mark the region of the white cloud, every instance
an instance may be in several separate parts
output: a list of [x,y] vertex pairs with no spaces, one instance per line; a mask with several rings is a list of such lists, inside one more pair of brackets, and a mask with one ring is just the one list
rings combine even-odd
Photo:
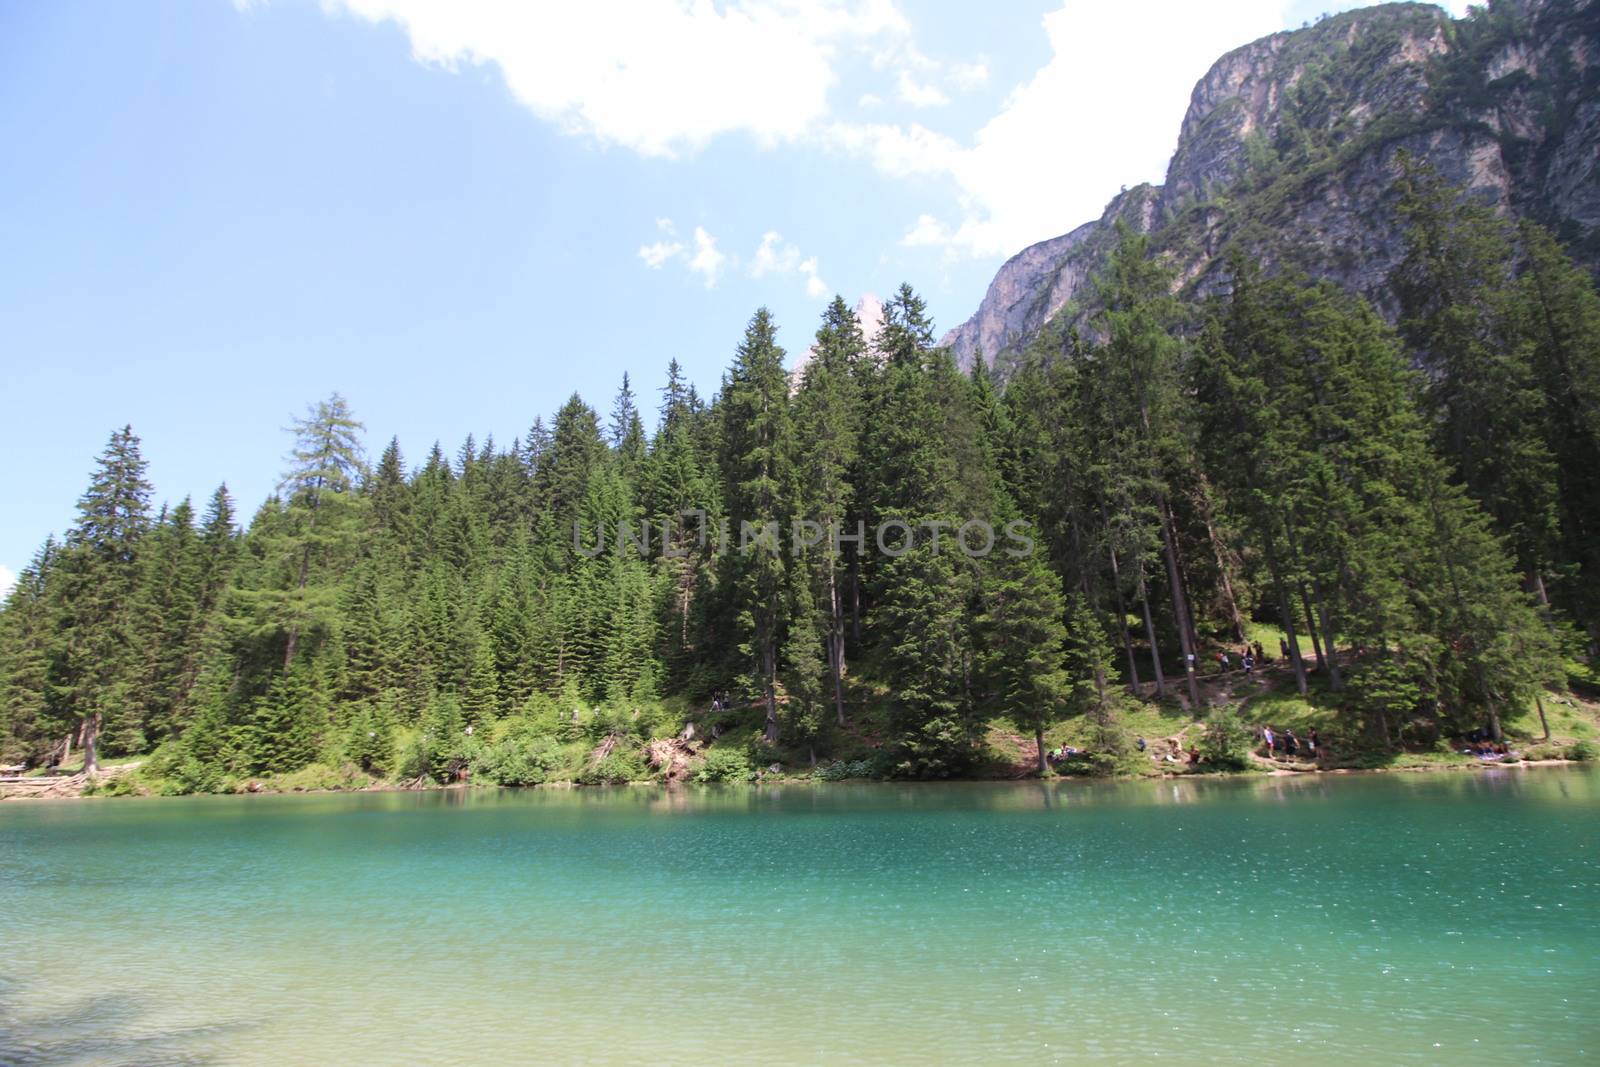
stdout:
[[813,256],[800,263],[798,269],[806,278],[806,294],[813,299],[821,299],[827,296],[829,292],[829,285],[818,276],[817,257]]
[[641,245],[636,253],[649,269],[660,269],[670,261],[679,261],[690,272],[699,275],[708,289],[715,288],[728,261],[727,255],[718,249],[716,238],[701,226],[696,226],[692,234],[693,250],[677,239],[677,229],[672,219],[663,217],[656,220],[657,229],[663,236],[654,242]]
[[797,247],[783,242],[781,235],[775,231],[768,231],[763,237],[751,261],[749,270],[752,277],[758,278],[768,273],[787,273],[796,269],[800,260],[800,252]]
[[952,174],[965,150],[955,141],[914,122],[905,127],[878,123],[864,124],[834,123],[824,133],[825,143],[843,151],[867,156],[879,171],[893,177]]
[[[979,255],[1006,255],[1096,217],[1122,184],[1161,180],[1193,85],[1220,53],[1281,27],[1287,0],[1237,0],[1225,10],[1180,0],[1150,0],[1114,5],[1073,2],[1043,18],[1053,57],[1007,96],[999,111],[965,144],[917,124],[833,125],[829,140],[835,147],[865,155],[886,176],[945,175],[956,184],[959,208],[954,217],[920,216],[904,235],[902,244]],[[1110,44],[1137,40],[1137,73],[1130,68],[1127,50]],[[988,74],[981,62],[959,76],[974,83]]]
[[695,250],[687,265],[689,270],[703,277],[706,288],[715,288],[727,257],[717,249],[715,239],[704,228],[696,226],[693,235]]
[[987,83],[990,74],[986,61],[980,60],[972,63],[960,63],[952,64],[949,70],[950,81],[959,89],[970,90],[978,88]]
[[638,251],[639,256],[650,269],[659,269],[669,260],[678,256],[684,249],[682,243],[674,239],[677,233],[673,219],[666,217],[656,219],[657,230],[666,236],[652,243],[641,246]]
[[908,70],[901,70],[897,82],[897,96],[904,102],[914,107],[924,107],[941,106],[949,103],[949,98],[936,86],[919,82],[915,78]]
[[658,241],[650,244],[641,246],[638,251],[639,256],[650,269],[660,269],[666,261],[680,254],[684,246],[679,242]]
[[0,601],[4,601],[16,583],[16,573],[8,566],[0,565]]
[[[948,252],[985,256],[1009,254],[1095,218],[1122,185],[1162,181],[1193,86],[1221,54],[1286,26],[1291,0],[1238,0],[1223,7],[1184,0],[1137,0],[1113,5],[1070,0],[1042,20],[1053,58],[1010,92],[997,113],[966,143],[917,124],[832,124],[825,133],[829,146],[867,157],[880,172],[891,177],[944,176],[954,181],[959,209],[943,218],[923,213],[902,237],[902,244],[915,247],[944,246]],[[951,85],[979,85],[990,74],[985,61],[952,68],[945,72]],[[1452,0],[1446,5],[1459,14],[1464,0]],[[1360,5],[1334,3],[1332,11]]]
[[766,231],[749,263],[748,272],[755,279],[770,274],[785,275],[799,273],[805,280],[805,290],[811,298],[820,298],[828,294],[828,285],[819,276],[818,260],[817,256],[803,257],[799,247],[785,241],[778,231]]
[[452,68],[465,64],[496,64],[515,97],[534,112],[568,130],[654,156],[670,156],[724,133],[743,131],[765,144],[793,141],[827,117],[827,92],[836,82],[835,64],[842,46],[892,48],[911,28],[892,0],[870,0],[849,6],[839,0],[734,0],[718,6],[706,0],[670,4],[648,0],[601,0],[561,5],[496,3],[491,0],[325,0],[325,5],[375,22],[394,21],[406,32],[417,60]]
[[[518,102],[565,131],[653,156],[674,156],[728,133],[746,134],[763,146],[790,144],[860,156],[889,178],[926,178],[955,191],[954,205],[939,211],[917,204],[901,243],[911,247],[942,247],[947,254],[1001,256],[1095,218],[1121,185],[1162,180],[1191,90],[1219,54],[1284,27],[1299,0],[1238,0],[1222,7],[1185,0],[1127,0],[1119,5],[1069,0],[1041,20],[1052,58],[1012,87],[993,116],[970,136],[910,120],[909,109],[933,108],[993,80],[990,58],[951,62],[919,51],[909,21],[894,0],[605,0],[569,5],[509,4],[486,0],[321,0],[327,9],[400,26],[419,61],[449,68],[494,64]],[[637,253],[651,269],[679,260],[711,287],[733,263],[702,228],[691,242],[664,228]],[[858,109],[873,109],[874,122],[846,121],[832,112],[829,95],[845,74],[870,78],[856,89]],[[1366,0],[1332,0],[1330,10],[1343,10]],[[1460,14],[1466,0],[1446,0]]]
[[953,235],[949,228],[932,215],[922,213],[914,225],[902,238],[901,244],[908,247],[946,246],[951,240]]

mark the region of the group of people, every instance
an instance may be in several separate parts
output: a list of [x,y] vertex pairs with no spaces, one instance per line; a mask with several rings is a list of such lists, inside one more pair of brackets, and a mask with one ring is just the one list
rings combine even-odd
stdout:
[[1308,757],[1314,760],[1321,759],[1325,751],[1317,728],[1311,728],[1304,739],[1299,738],[1292,729],[1277,732],[1268,724],[1261,729],[1260,734],[1267,758],[1276,758],[1279,753],[1289,758],[1297,758],[1303,750]]
[[1135,743],[1139,752],[1149,754],[1151,758],[1160,762],[1177,764],[1186,763],[1191,766],[1198,764],[1201,758],[1198,748],[1192,744],[1186,754],[1177,737],[1166,739],[1167,750],[1159,755],[1150,750],[1150,743],[1141,735]]
[[732,707],[732,695],[727,691],[714,691],[712,697],[711,706],[710,710],[714,713],[726,710]]
[[1473,755],[1485,761],[1497,761],[1516,754],[1503,741],[1495,741],[1491,732],[1483,728],[1478,728],[1469,736],[1466,745],[1461,750],[1462,754]]
[[[1239,663],[1246,675],[1252,675],[1256,667],[1266,662],[1263,649],[1259,642],[1243,645],[1239,653]],[[1220,670],[1225,672],[1232,669],[1232,661],[1227,650],[1218,650],[1216,658]],[[1287,658],[1287,644],[1280,641],[1282,653]]]

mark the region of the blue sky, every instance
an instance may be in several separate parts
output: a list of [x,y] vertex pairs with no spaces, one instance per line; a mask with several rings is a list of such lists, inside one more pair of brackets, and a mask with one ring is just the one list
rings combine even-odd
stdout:
[[771,306],[791,354],[804,349],[827,296],[885,292],[907,279],[925,294],[941,331],[969,316],[1006,256],[1091,218],[1121,186],[1161,179],[1193,83],[1225,49],[1352,3],[1246,0],[1219,7],[1167,0],[963,5],[893,0],[662,4],[508,5],[387,0],[12,3],[0,3],[0,243],[0,381],[5,385],[0,588],[50,533],[65,530],[95,457],[113,428],[129,422],[142,438],[159,499],[203,498],[226,480],[246,518],[272,490],[288,440],[282,429],[310,401],[340,390],[366,424],[373,453],[395,435],[413,463],[438,439],[451,454],[469,432],[507,442],[576,391],[605,412],[625,370],[651,410],[667,360],[676,356],[704,394],[712,393],[753,308]]

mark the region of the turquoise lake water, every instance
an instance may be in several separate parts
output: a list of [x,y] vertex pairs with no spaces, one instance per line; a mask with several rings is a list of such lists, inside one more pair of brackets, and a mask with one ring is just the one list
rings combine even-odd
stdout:
[[1286,1061],[1569,1063],[1600,1052],[1600,772],[1506,768],[1482,773],[1177,782],[805,786],[98,800],[0,803],[0,1063],[144,1064],[783,1063]]

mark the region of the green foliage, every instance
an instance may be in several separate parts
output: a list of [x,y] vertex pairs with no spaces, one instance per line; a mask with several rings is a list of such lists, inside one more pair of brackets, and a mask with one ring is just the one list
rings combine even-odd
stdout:
[[823,781],[839,781],[882,777],[881,770],[873,761],[859,759],[846,761],[842,760],[818,766],[811,777]]
[[706,753],[704,761],[695,773],[695,781],[703,783],[732,782],[745,782],[754,778],[754,771],[746,754],[738,749],[714,747]]
[[[118,429],[97,462],[68,538],[43,545],[0,612],[0,757],[41,767],[68,750],[113,756],[153,749],[138,785],[156,792],[226,791],[253,780],[287,783],[623,781],[648,778],[637,749],[685,728],[725,730],[699,774],[721,780],[821,757],[816,778],[960,776],[982,766],[992,723],[1082,741],[1092,754],[1072,766],[1100,774],[1149,769],[1132,749],[1129,724],[1154,732],[1197,713],[1198,685],[1171,690],[1203,639],[1283,638],[1298,651],[1296,691],[1333,715],[1327,735],[1391,747],[1508,717],[1518,731],[1536,692],[1565,684],[1600,627],[1600,306],[1591,277],[1539,228],[1505,226],[1416,168],[1397,190],[1412,246],[1398,277],[1403,343],[1361,299],[1235,257],[1224,298],[1187,308],[1154,241],[1123,228],[1092,290],[1097,309],[1083,335],[1052,326],[999,379],[980,358],[966,374],[942,348],[922,297],[900,286],[871,345],[840,298],[825,309],[805,371],[792,380],[771,313],[752,315],[720,391],[704,401],[672,364],[653,434],[626,378],[607,425],[577,396],[505,449],[473,438],[410,467],[393,441],[369,471],[359,421],[337,395],[297,419],[283,484],[240,531],[224,487],[198,519],[189,501],[153,510],[137,436]],[[1259,183],[1237,195],[1254,206],[1368,138],[1331,67],[1307,55],[1278,139],[1253,135],[1239,164]],[[1379,78],[1401,36],[1437,17],[1409,10],[1328,22],[1322,45]],[[1034,553],[968,555],[956,537],[965,521],[1023,524]],[[742,523],[776,523],[779,551],[739,544]],[[650,553],[617,550],[619,527],[650,524]],[[1237,739],[1214,717],[1206,741],[1221,767]],[[822,524],[823,536],[796,541],[794,519]],[[735,707],[707,716],[712,695],[733,692]],[[609,739],[614,751],[593,767],[583,756]]]
[[472,766],[473,779],[505,786],[527,786],[541,784],[549,780],[551,772],[561,765],[563,755],[560,744],[553,737],[539,732],[537,723],[524,720],[514,724],[497,740],[483,748],[475,757]]
[[648,780],[651,776],[638,752],[619,749],[583,769],[577,776],[576,781],[582,785],[616,785]]
[[1206,769],[1215,770],[1241,770],[1250,766],[1250,753],[1254,745],[1253,733],[1235,713],[1222,709],[1214,709],[1206,720],[1204,733],[1197,746]]

